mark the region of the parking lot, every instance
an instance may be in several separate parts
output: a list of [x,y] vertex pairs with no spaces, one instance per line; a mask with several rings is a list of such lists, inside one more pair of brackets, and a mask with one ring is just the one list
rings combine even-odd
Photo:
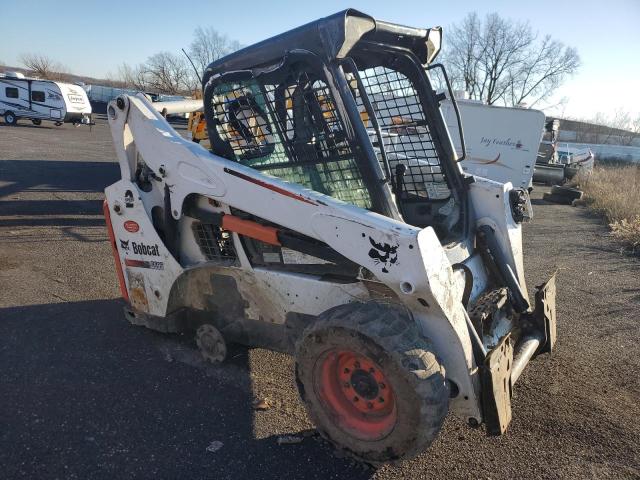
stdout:
[[[129,325],[125,319],[101,210],[104,188],[120,177],[109,129],[103,117],[91,130],[85,127],[22,124],[13,128],[0,123],[0,463],[4,478],[439,478],[640,478],[640,325],[640,260],[622,252],[600,220],[584,209],[542,202],[540,187],[533,191],[535,219],[525,227],[525,264],[530,288],[558,269],[558,352],[533,361],[516,386],[512,403],[514,419],[506,436],[486,438],[483,429],[473,430],[451,416],[431,449],[409,463],[372,470],[335,456],[327,444],[312,434],[296,445],[279,445],[277,437],[311,429],[293,381],[293,360],[288,356],[259,349],[233,347],[226,363],[216,367],[203,363],[191,337],[161,334]],[[265,411],[253,410],[254,399],[269,397],[273,406]]]

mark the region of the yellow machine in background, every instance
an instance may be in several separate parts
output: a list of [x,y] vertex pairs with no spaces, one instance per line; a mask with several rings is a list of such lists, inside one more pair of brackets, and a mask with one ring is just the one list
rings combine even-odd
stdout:
[[[188,123],[188,130],[191,135],[191,140],[196,143],[202,144],[202,146],[208,149],[210,148],[204,112],[201,110],[194,111],[189,114]],[[202,100],[202,94],[200,90],[197,90],[193,98],[197,100]]]
[[[203,110],[190,112],[188,122],[188,130],[190,133],[190,137],[193,142],[200,144],[206,149],[210,149],[210,145],[205,116]],[[320,104],[323,109],[323,115],[326,119],[332,115],[331,111],[327,106],[324,97],[319,98]],[[366,127],[368,127],[369,117],[366,111],[362,111],[360,115]],[[292,108],[292,103],[291,99],[287,99],[287,108]],[[199,91],[195,94],[195,99],[201,99],[202,97]]]
[[209,149],[210,147],[206,125],[205,115],[203,111],[196,111],[190,113],[188,121],[188,129],[191,134],[191,141],[201,144],[205,148]]

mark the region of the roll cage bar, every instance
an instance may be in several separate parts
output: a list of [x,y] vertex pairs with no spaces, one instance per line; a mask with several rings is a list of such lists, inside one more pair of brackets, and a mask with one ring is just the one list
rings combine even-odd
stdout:
[[[337,113],[345,127],[344,134],[352,147],[352,154],[371,197],[371,210],[394,219],[401,220],[403,168],[392,169],[385,148],[380,125],[358,70],[387,66],[394,68],[401,67],[403,72],[414,85],[431,134],[431,142],[453,195],[459,205],[465,210],[464,182],[456,163],[456,155],[448,138],[448,133],[439,110],[439,102],[445,97],[436,95],[425,72],[425,64],[434,59],[440,49],[441,29],[416,29],[377,21],[355,10],[346,10],[246,48],[212,63],[207,69],[203,78],[204,103],[212,149],[226,158],[234,157],[221,140],[216,127],[215,114],[211,106],[215,88],[227,82],[254,79],[263,84],[290,72],[293,65],[302,62],[327,84]],[[382,159],[382,168],[355,102],[354,93],[347,76],[355,81],[362,101],[373,126]],[[272,116],[282,118],[278,111],[267,106]],[[282,131],[269,131],[269,134],[282,136]],[[318,115],[311,114],[312,121],[318,122]],[[396,195],[396,203],[392,199],[392,194]]]

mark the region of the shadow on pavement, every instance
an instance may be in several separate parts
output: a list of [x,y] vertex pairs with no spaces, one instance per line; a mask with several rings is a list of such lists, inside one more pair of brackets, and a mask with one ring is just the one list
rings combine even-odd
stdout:
[[[297,445],[278,445],[275,437],[255,440],[253,430],[253,399],[247,349],[232,346],[229,361],[220,366],[206,364],[194,347],[192,339],[185,336],[161,334],[128,324],[122,316],[122,300],[96,300],[90,301],[0,308],[0,336],[3,340],[0,352],[0,459],[6,478],[248,478],[368,478],[374,473],[344,459],[336,459],[325,442],[311,437]],[[206,450],[214,442],[223,442],[218,451]]]
[[[0,127],[13,128],[38,128],[43,129],[50,130],[54,128],[59,128],[57,127],[49,126],[44,124],[38,125],[33,124],[30,120],[21,119],[21,123],[18,123],[14,125],[8,125],[5,123],[0,123]],[[50,124],[53,125],[53,123]]]
[[80,161],[14,160],[1,160],[0,165],[0,182],[0,198],[23,191],[38,192],[102,192],[105,187],[113,183],[119,179],[119,165],[111,162]]
[[[0,160],[0,217],[13,217],[2,219],[1,225],[9,227],[35,227],[39,226],[82,227],[103,226],[101,200],[81,199],[72,199],[78,194],[102,193],[106,186],[117,181],[119,174],[118,164],[107,162],[52,161],[38,160]],[[30,199],[33,194],[38,195],[46,194],[49,198],[60,194],[65,195],[65,199],[55,200]]]

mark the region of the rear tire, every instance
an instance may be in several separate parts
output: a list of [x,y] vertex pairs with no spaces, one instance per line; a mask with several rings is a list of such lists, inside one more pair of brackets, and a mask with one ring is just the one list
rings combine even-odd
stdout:
[[361,461],[375,465],[408,459],[418,454],[428,447],[436,437],[447,415],[449,394],[445,379],[445,372],[428,340],[422,337],[416,324],[407,312],[398,308],[373,302],[341,305],[327,311],[306,329],[297,347],[296,364],[296,379],[300,395],[320,434],[337,448]]
[[42,122],[41,119],[33,119],[31,120],[34,125],[39,126],[40,126]]
[[4,118],[5,122],[9,125],[15,126],[17,124],[17,120],[18,120],[14,113],[9,111],[5,113]]

